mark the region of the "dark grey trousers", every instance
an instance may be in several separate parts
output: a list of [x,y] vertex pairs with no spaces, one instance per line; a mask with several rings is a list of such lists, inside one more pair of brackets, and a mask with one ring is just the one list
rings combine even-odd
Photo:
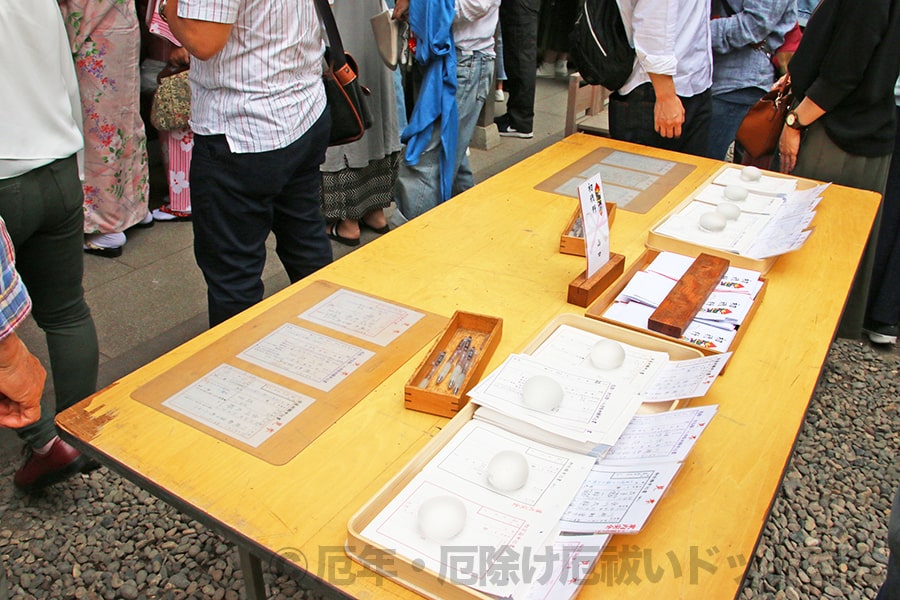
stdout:
[[78,176],[76,160],[74,154],[14,178],[0,180],[0,213],[5,221],[16,252],[16,267],[29,292],[33,304],[32,315],[46,336],[55,393],[55,404],[50,402],[45,394],[40,421],[16,431],[20,438],[33,447],[39,447],[50,441],[56,434],[54,418],[57,413],[95,392],[99,358],[97,337],[93,320],[84,298],[82,283],[83,269],[83,192]]
[[532,132],[533,126],[537,60],[537,40],[540,0],[502,0],[499,13],[503,39],[503,60],[507,78],[505,86],[509,96],[507,103],[507,113],[510,123],[517,131]]
[[[831,141],[820,121],[816,121],[806,131],[802,139],[796,167],[792,174],[798,176],[876,192],[884,195],[891,159],[891,154],[877,157],[868,157],[846,153]],[[837,336],[842,338],[859,339],[862,333],[862,329],[881,219],[881,208],[878,213],[857,271],[838,329]],[[854,214],[851,206],[846,208],[846,217],[851,220]]]

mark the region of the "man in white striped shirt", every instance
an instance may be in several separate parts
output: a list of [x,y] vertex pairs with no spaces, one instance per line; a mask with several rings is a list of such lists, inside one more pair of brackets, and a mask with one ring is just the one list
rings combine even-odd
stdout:
[[615,139],[702,156],[706,156],[711,116],[712,55],[709,20],[711,0],[617,0],[621,13],[626,34],[636,53],[633,73],[623,86],[610,96],[609,109],[610,135]]
[[330,129],[320,61],[325,48],[313,0],[165,0],[160,8],[174,34],[195,59],[191,64],[192,112],[190,124],[195,136],[190,178],[191,182],[195,256],[207,282],[210,326],[214,326],[263,299],[261,274],[265,263],[265,242],[270,230],[276,234],[278,255],[292,283],[332,261],[332,253],[320,207],[320,165],[324,160]]

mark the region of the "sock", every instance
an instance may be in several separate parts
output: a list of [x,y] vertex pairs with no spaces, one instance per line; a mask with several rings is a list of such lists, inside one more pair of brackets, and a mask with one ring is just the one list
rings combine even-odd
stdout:
[[35,453],[41,455],[46,455],[50,450],[52,446],[59,438],[58,436],[54,436],[49,442],[39,448],[35,447],[32,448]]

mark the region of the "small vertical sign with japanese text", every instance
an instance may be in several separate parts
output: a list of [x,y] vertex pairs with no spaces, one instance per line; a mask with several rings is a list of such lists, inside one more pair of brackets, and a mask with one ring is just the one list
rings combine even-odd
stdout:
[[587,278],[593,277],[610,259],[610,242],[609,219],[602,186],[601,175],[597,173],[578,186],[578,192],[584,226],[585,244],[587,263]]

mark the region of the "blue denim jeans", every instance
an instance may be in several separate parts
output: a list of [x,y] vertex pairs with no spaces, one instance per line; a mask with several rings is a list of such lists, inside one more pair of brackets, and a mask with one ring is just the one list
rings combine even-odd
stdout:
[[[458,194],[474,185],[474,179],[466,156],[466,152],[483,105],[489,93],[494,66],[494,57],[478,52],[466,55],[458,51],[457,76],[458,85],[456,95],[459,120],[458,138],[452,194]],[[436,124],[429,142],[416,165],[411,165],[402,159],[394,189],[396,208],[391,217],[392,224],[397,226],[422,214],[440,203],[440,157],[441,149],[440,128]]]
[[735,90],[712,96],[712,118],[710,123],[708,157],[718,160],[725,160],[728,148],[732,142],[741,123],[750,108],[766,93],[758,88],[752,87]]

